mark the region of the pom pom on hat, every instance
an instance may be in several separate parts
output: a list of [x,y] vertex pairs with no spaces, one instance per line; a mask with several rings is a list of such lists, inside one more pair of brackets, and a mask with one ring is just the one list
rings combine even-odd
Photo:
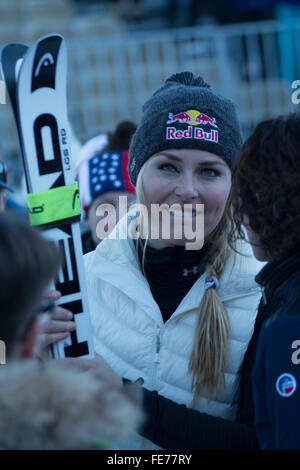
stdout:
[[206,82],[204,80],[201,76],[195,77],[193,73],[186,71],[188,72],[183,72],[174,74],[166,80],[166,83],[171,82],[175,82],[180,83],[187,86],[198,86],[203,87],[210,88],[210,85]]

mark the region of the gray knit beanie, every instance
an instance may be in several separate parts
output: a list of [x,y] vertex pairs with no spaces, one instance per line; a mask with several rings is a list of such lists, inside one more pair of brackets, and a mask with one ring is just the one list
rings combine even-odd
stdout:
[[144,105],[142,118],[132,139],[129,150],[129,174],[132,184],[136,185],[138,173],[145,162],[153,155],[163,150],[170,149],[194,149],[205,150],[223,158],[230,168],[242,144],[242,140],[239,122],[234,104],[229,100],[214,92],[206,82],[200,76],[196,77],[190,72],[183,72],[170,76],[162,87],[158,89]]

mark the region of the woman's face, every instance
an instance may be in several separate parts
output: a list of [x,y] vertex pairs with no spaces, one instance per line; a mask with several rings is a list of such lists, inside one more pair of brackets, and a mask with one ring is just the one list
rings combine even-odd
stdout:
[[252,249],[254,255],[257,260],[262,261],[266,261],[270,259],[270,258],[260,244],[260,239],[257,233],[251,228],[249,224],[249,220],[248,216],[244,216],[243,219],[243,224],[247,232],[249,242],[250,242]]
[[[192,204],[192,208],[196,210],[196,204],[204,204],[204,240],[211,234],[221,220],[229,193],[231,184],[231,170],[221,157],[206,151],[190,149],[182,149],[178,150],[165,150],[154,155],[146,162],[142,178],[143,189],[145,200],[143,201],[149,213],[152,204],[167,205],[179,204],[182,208],[185,204]],[[187,240],[178,240],[171,236],[170,240],[149,240],[150,245],[159,248],[166,246],[182,244]],[[196,217],[194,212],[192,217]]]

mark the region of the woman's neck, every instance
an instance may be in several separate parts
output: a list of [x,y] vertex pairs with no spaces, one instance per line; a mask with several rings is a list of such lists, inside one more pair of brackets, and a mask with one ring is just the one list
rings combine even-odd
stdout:
[[163,249],[163,248],[179,246],[180,245],[176,244],[176,240],[172,241],[171,240],[157,239],[148,239],[147,246],[150,246],[151,248],[158,249]]
[[[151,248],[158,249],[168,248],[185,247],[187,251],[195,251],[193,250],[189,250],[187,247],[188,242],[182,243],[178,243],[178,240],[174,240],[156,239],[148,239],[147,242],[147,246],[150,246]],[[205,245],[205,241],[203,245],[203,246],[196,250],[197,251],[201,250]]]

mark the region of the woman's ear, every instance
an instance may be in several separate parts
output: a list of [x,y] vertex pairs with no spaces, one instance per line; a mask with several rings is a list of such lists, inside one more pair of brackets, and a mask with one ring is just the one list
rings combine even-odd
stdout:
[[40,352],[41,345],[40,342],[40,335],[42,331],[42,315],[37,315],[34,319],[30,327],[29,328],[21,347],[21,358],[28,359],[36,357]]

